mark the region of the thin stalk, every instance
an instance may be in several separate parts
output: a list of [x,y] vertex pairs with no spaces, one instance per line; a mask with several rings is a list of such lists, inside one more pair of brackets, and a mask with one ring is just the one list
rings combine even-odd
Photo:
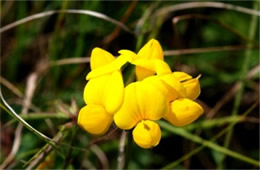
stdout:
[[75,143],[76,135],[79,129],[78,126],[76,126],[72,129],[71,134],[72,132],[71,137],[70,144],[69,144],[70,146],[68,151],[66,155],[63,167],[63,169],[67,169],[68,166],[71,162],[73,149],[72,148],[74,141]]
[[[27,170],[34,169],[48,156],[55,147],[53,145],[47,144],[43,147],[43,148],[38,151],[28,162],[26,162],[24,166],[28,166],[26,168]],[[53,139],[54,142],[57,143],[61,142],[66,136],[68,131],[70,128],[65,127],[67,126],[62,126],[60,130]]]
[[236,11],[242,13],[258,16],[260,16],[260,12],[257,10],[255,10],[243,7],[221,2],[186,2],[188,3],[184,3],[176,4],[174,5],[161,8],[154,13],[154,16],[157,16],[164,15],[170,12],[174,12],[187,9],[198,8],[217,8],[231,10]]
[[123,170],[124,169],[128,169],[128,167],[131,155],[133,141],[132,134],[129,134],[127,137],[127,143],[126,147],[125,162]]
[[40,138],[50,144],[55,145],[51,139],[34,128],[29,124],[15,112],[5,100],[2,95],[2,91],[0,89],[0,97],[3,103],[4,104],[0,103],[0,107],[3,109],[18,121],[21,123],[28,129]]
[[[207,146],[204,145],[202,145],[194,149],[190,152],[185,155],[177,160],[171,163],[170,163],[162,168],[163,169],[168,169],[173,168],[178,165],[183,161],[189,158],[194,155],[200,151]],[[222,136],[232,128],[235,124],[239,122],[239,119],[237,119],[237,120],[228,125],[228,126],[219,132],[219,133],[209,140],[209,141],[213,141],[212,142],[216,140]],[[251,113],[252,110],[256,108],[257,104],[258,103],[256,103],[252,105],[247,111],[242,114],[241,118],[245,119],[248,114]]]
[[[24,115],[20,115],[22,119],[27,120],[27,121],[30,120],[35,120],[50,119],[68,120],[71,118],[63,115],[65,114],[48,113],[29,113],[31,114]],[[13,119],[9,121],[3,126],[3,129],[7,127],[16,122],[16,121],[17,120]]]
[[132,31],[126,26],[120,22],[101,13],[89,10],[82,10],[72,9],[69,9],[65,10],[55,10],[47,11],[29,16],[17,21],[0,28],[0,34],[19,25],[26,23],[30,21],[45,17],[53,15],[58,13],[75,14],[82,14],[92,16],[97,18],[102,19],[109,22],[114,24],[120,27],[127,32],[132,33]]
[[222,146],[216,144],[211,141],[207,140],[204,139],[185,130],[181,128],[178,128],[174,127],[170,124],[164,121],[158,121],[161,127],[168,131],[176,134],[177,135],[181,136],[194,142],[197,143],[204,145],[204,146],[212,149],[230,156],[253,165],[260,167],[260,162],[249,157],[245,156],[241,154],[228,149]]
[[[251,58],[252,51],[248,49],[245,53],[245,57],[242,68],[241,74],[241,78],[240,82],[241,82],[240,88],[237,93],[235,97],[235,100],[232,112],[232,115],[237,115],[239,111],[239,108],[244,91],[245,81],[246,74],[247,74],[250,61],[250,56]],[[250,23],[249,30],[249,38],[250,40],[254,39],[254,38],[256,34],[258,18],[257,16],[253,15]],[[229,147],[233,133],[233,128],[231,128],[231,129],[226,135],[225,142],[224,140],[224,145],[227,149]],[[218,169],[222,169],[224,168],[223,166],[225,158],[225,155],[222,155],[218,164]],[[255,1],[254,5],[254,9],[257,10],[258,10],[259,6],[259,1]],[[249,40],[248,45],[249,49],[250,48],[254,45]]]
[[117,161],[118,159],[117,168],[118,170],[122,170],[125,164],[125,148],[126,140],[128,133],[129,132],[127,132],[124,130],[123,130],[120,138],[119,151],[118,157]]
[[[237,123],[241,122],[246,121],[247,118],[243,116],[239,116],[235,115],[236,116],[229,116],[220,118],[204,120],[196,123],[191,124],[187,126],[183,127],[186,130],[191,131],[197,129],[208,129],[216,127],[218,127],[222,126],[226,124],[235,122]],[[260,122],[256,122],[256,123],[260,123]]]

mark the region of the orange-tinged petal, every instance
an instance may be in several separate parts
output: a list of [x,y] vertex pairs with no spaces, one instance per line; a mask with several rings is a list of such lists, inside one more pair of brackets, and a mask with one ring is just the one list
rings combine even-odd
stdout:
[[159,144],[161,137],[161,131],[159,125],[153,121],[148,120],[144,120],[144,121],[139,122],[135,128],[134,127],[133,134],[133,138],[137,145],[138,145],[143,148],[150,148],[155,146]]
[[153,39],[152,39],[142,47],[139,51],[137,55],[138,55],[138,58],[149,59],[159,59],[163,60],[163,52],[162,48],[160,44],[157,40]]
[[91,70],[93,70],[100,67],[109,64],[107,63],[111,63],[115,59],[113,55],[106,51],[100,48],[94,48],[92,51],[90,59],[90,62]]
[[189,99],[185,98],[181,98],[181,99],[174,100],[171,104],[171,111],[166,114],[165,118],[171,123],[176,126],[184,126],[189,124],[196,120],[203,112],[203,108],[197,103]]
[[107,112],[111,114],[113,114],[118,110],[122,103],[124,98],[124,84],[121,72],[119,71],[114,71],[109,77],[106,83],[105,81],[104,88],[103,100],[104,106]]
[[105,133],[109,128],[113,120],[113,117],[107,113],[103,107],[99,105],[90,105],[92,104],[85,106],[80,110],[78,117],[78,122],[77,122],[83,129],[92,134],[97,135],[101,135]]

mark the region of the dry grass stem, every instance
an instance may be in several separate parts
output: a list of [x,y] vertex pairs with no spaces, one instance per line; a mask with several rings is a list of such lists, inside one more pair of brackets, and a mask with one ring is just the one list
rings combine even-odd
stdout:
[[155,12],[154,16],[158,16],[168,14],[166,13],[174,12],[182,10],[190,9],[195,8],[216,8],[232,10],[243,13],[253,15],[260,16],[260,11],[243,7],[237,6],[230,4],[219,2],[188,2],[186,3],[182,3],[167,7],[164,7]]
[[118,170],[122,170],[124,168],[125,160],[125,145],[128,132],[127,132],[124,130],[123,130],[120,138],[119,149],[118,161],[117,168]]
[[73,58],[61,59],[56,61],[51,64],[51,66],[58,66],[70,64],[77,64],[88,63],[90,62],[90,58],[88,57],[80,57],[78,58]]
[[102,169],[108,169],[109,167],[109,162],[104,152],[96,145],[92,145],[90,148],[91,151],[96,154],[96,155],[100,161],[102,165]]
[[[209,112],[207,115],[208,118],[210,118],[214,117],[216,113],[220,110],[223,105],[224,105],[233,98],[236,93],[240,88],[241,84],[241,82],[237,82],[232,88],[232,89],[227,92],[216,104]],[[256,73],[260,72],[260,65],[259,65],[255,67],[250,70],[247,74],[246,79],[249,79],[253,77]]]
[[10,90],[16,95],[21,98],[23,97],[23,93],[10,82],[1,76],[0,77],[0,83],[2,84]]
[[0,28],[0,33],[2,33],[19,25],[26,23],[30,21],[49,16],[59,13],[76,14],[82,14],[92,16],[112,23],[118,26],[124,30],[128,32],[132,33],[125,25],[118,21],[105,15],[104,14],[93,11],[87,10],[67,9],[69,10],[55,10],[47,11],[29,16],[12,23]]
[[[38,75],[34,72],[35,73],[30,74],[28,78],[26,83],[26,87],[25,96],[23,102],[23,106],[21,114],[27,114],[32,98],[35,91],[36,85],[36,83]],[[21,123],[19,123],[15,131],[15,136],[11,152],[10,153],[2,164],[0,168],[3,169],[10,163],[12,162],[15,157],[16,153],[18,152],[21,141],[21,137],[23,126]]]
[[[238,45],[240,46],[231,46],[215,47],[199,48],[180,49],[178,50],[170,50],[164,51],[164,55],[166,56],[179,55],[193,54],[202,53],[219,52],[228,51],[237,51],[250,49],[248,46]],[[253,46],[251,49],[258,49],[260,48],[259,46]]]

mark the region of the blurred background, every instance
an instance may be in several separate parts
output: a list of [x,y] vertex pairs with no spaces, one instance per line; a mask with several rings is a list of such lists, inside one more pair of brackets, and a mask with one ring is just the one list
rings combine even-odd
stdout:
[[[66,1],[1,1],[0,15],[1,27],[1,90],[5,99],[13,109],[35,128],[48,136],[53,137],[59,144],[54,147],[48,144],[12,118],[1,101],[1,146],[0,157],[1,168],[18,169],[32,167],[55,169],[59,168],[76,169],[111,169],[120,168],[138,169],[165,168],[188,169],[217,169],[259,169],[259,15],[259,1],[213,1],[207,2],[189,1]],[[197,101],[203,106],[205,113],[194,124],[182,128],[162,126],[162,138],[160,143],[157,147],[146,150],[138,147],[131,139],[131,131],[124,133],[113,125],[107,135],[101,137],[91,136],[76,125],[78,109],[85,105],[82,96],[84,87],[87,83],[85,77],[90,70],[88,57],[94,47],[102,47],[117,57],[119,49],[128,49],[136,52],[151,38],[157,39],[161,44],[164,51],[165,60],[171,67],[173,71],[184,71],[195,77],[200,74],[201,94]],[[122,70],[126,78],[126,83],[131,80],[132,65]],[[120,150],[119,146],[125,139],[126,145]],[[93,13],[84,12],[78,10],[87,10],[97,12]],[[29,17],[40,12],[40,16]],[[23,22],[14,23],[19,20]],[[204,140],[208,141],[207,145]]]

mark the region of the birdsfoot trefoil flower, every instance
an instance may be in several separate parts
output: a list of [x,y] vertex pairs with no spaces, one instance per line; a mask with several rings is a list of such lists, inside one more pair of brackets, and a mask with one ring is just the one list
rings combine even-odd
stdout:
[[[199,104],[194,101],[200,93],[199,77],[195,78],[183,72],[172,72],[170,67],[164,60],[162,48],[157,40],[153,39],[143,46],[137,54],[129,50],[119,50],[120,56],[116,58],[104,50],[96,48],[92,51],[90,65],[91,63],[91,71],[87,76],[88,82],[84,91],[84,100],[87,105],[83,107],[80,111],[78,119],[78,124],[91,134],[102,134],[106,132],[114,120],[115,124],[120,128],[124,130],[128,130],[133,129],[133,138],[137,145],[143,148],[150,148],[158,145],[161,139],[161,130],[156,121],[161,119],[165,119],[175,126],[184,126],[189,124],[196,120],[203,112],[203,108]],[[136,81],[129,84],[125,87],[120,69],[126,62],[135,65]]]

